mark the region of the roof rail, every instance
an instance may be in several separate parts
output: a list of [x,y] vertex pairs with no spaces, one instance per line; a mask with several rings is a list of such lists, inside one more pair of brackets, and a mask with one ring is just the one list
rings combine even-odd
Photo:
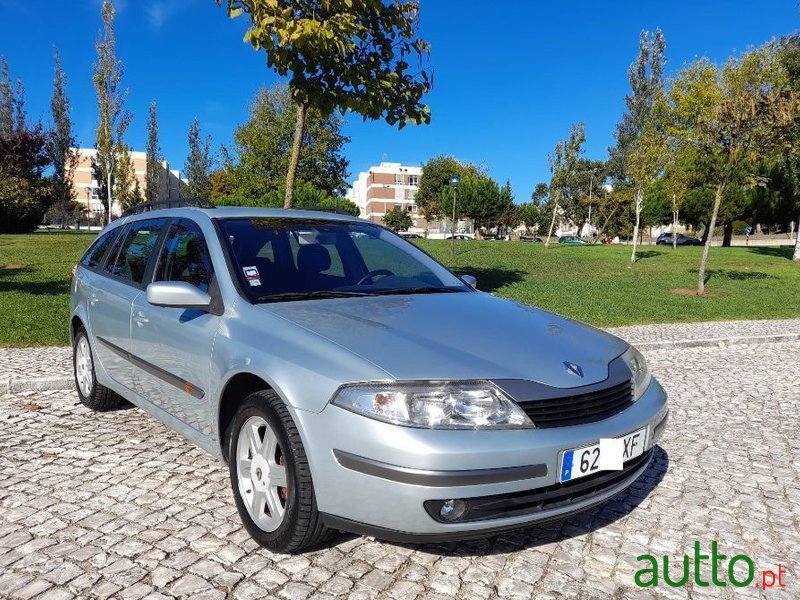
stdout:
[[121,216],[123,217],[161,209],[177,208],[192,207],[208,209],[217,208],[214,204],[206,200],[198,199],[180,198],[182,199],[156,201],[137,204],[126,209]]
[[348,212],[340,208],[325,206],[294,206],[293,208],[297,210],[303,210],[325,212],[342,215],[353,216]]

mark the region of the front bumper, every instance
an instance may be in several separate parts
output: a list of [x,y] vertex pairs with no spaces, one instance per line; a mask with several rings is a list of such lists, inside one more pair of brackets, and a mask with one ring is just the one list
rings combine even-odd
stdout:
[[[602,502],[630,486],[646,468],[668,411],[664,389],[654,380],[641,398],[627,409],[603,421],[574,426],[545,429],[481,431],[430,430],[401,427],[372,420],[329,404],[321,413],[296,412],[310,464],[318,506],[328,526],[398,541],[459,539],[480,536],[572,514]],[[566,494],[558,480],[562,450],[593,444],[600,438],[620,436],[647,426],[646,452],[640,463],[627,465],[624,472],[616,472],[602,485],[596,485],[586,493]],[[492,517],[462,522],[442,523],[426,512],[425,501],[452,499],[477,499],[497,507],[509,506],[518,508],[489,513]]]

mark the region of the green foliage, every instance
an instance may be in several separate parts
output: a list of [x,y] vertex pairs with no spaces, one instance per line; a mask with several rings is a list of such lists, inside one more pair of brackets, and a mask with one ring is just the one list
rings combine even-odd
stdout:
[[39,124],[31,128],[16,129],[10,133],[0,134],[0,233],[18,233],[32,231],[40,224],[52,201],[51,181],[43,175],[50,164],[48,149],[48,136]]
[[542,215],[541,214],[540,205],[534,202],[526,203],[518,205],[517,209],[520,222],[525,226],[528,231],[540,224]]
[[[270,192],[284,189],[295,127],[295,114],[289,91],[285,86],[277,86],[271,89],[261,88],[251,105],[248,121],[237,127],[234,133],[235,146],[231,149],[223,151],[225,168],[229,175],[231,196],[261,198]],[[312,108],[307,115],[303,140],[304,150],[298,166],[297,179],[332,195],[339,189],[346,187],[348,161],[344,154],[344,146],[351,140],[342,133],[343,119],[335,115],[326,115]]]
[[[357,217],[360,211],[356,205],[349,199],[332,196],[323,190],[316,189],[310,183],[300,182],[296,189],[296,208],[318,208],[337,209]],[[234,194],[211,197],[212,202],[219,206],[231,206],[280,208],[284,206],[284,189],[270,191],[260,197],[246,196],[239,196]],[[223,175],[217,175],[215,179],[220,180]],[[222,171],[216,171],[215,173],[225,173]]]
[[452,202],[452,189],[449,182],[452,177],[459,176],[462,180],[483,175],[481,171],[474,165],[462,162],[452,156],[446,155],[440,155],[430,159],[422,165],[423,175],[420,181],[419,189],[415,197],[415,202],[427,220],[431,221],[451,214]]
[[203,199],[207,200],[212,197],[212,170],[213,161],[210,150],[211,144],[210,135],[202,140],[199,121],[196,117],[189,128],[188,135],[189,152],[184,169],[184,173],[188,181],[183,190],[183,195],[189,198]]
[[412,219],[408,212],[396,206],[394,209],[385,213],[383,220],[384,226],[393,231],[407,231],[412,225]]
[[102,183],[101,189],[106,193],[105,210],[109,210],[118,154],[122,151],[123,138],[131,119],[131,114],[123,107],[127,92],[122,86],[122,80],[124,69],[121,61],[116,58],[116,39],[114,27],[116,13],[112,0],[104,0],[101,11],[104,28],[98,35],[96,43],[97,60],[93,68],[93,80],[98,102],[98,122],[96,132],[96,141],[97,155],[93,164],[98,181]]
[[264,50],[267,56],[267,65],[283,77],[288,77],[292,100],[330,115],[335,110],[356,112],[370,119],[385,119],[389,124],[426,123],[430,120],[429,109],[420,101],[431,85],[428,73],[416,67],[428,55],[429,45],[416,37],[419,7],[417,2],[385,2],[374,0],[216,0],[219,5],[225,5],[230,18],[247,13],[251,24],[244,38],[257,50]]
[[573,184],[578,174],[578,167],[583,145],[585,141],[585,131],[583,122],[579,122],[571,127],[568,138],[557,143],[553,154],[548,156],[551,174],[549,201],[545,210],[550,216],[550,223],[546,245],[549,246],[549,240],[560,218],[571,219],[574,215],[575,208],[579,199]]
[[119,204],[121,209],[124,210],[145,201],[143,197],[139,182],[135,175],[129,146],[123,145],[120,149],[116,161],[116,175],[114,179],[114,196]]
[[[476,229],[488,229],[496,227],[503,227],[514,226],[517,219],[517,215],[512,192],[508,183],[502,189],[495,180],[485,175],[468,174],[456,191],[456,199],[457,217],[468,217],[473,221]],[[452,211],[452,193],[444,189],[441,198],[442,209],[449,207]]]
[[653,33],[641,31],[639,41],[639,49],[636,59],[629,67],[628,74],[631,90],[625,99],[626,111],[617,126],[615,137],[616,144],[609,149],[609,167],[616,182],[626,182],[629,176],[628,169],[628,158],[635,142],[642,134],[652,119],[658,97],[663,93],[663,73],[666,62],[664,56],[666,44],[663,34],[659,28]]
[[165,170],[163,166],[163,158],[158,139],[157,102],[151,102],[149,109],[147,127],[146,164],[145,191],[145,197],[148,202],[153,202],[162,199],[162,189],[164,185]]
[[281,76],[288,77],[292,101],[296,108],[295,128],[286,177],[285,207],[292,207],[295,181],[301,147],[305,145],[304,131],[306,113],[314,109],[325,117],[338,110],[342,115],[349,111],[362,115],[366,119],[382,119],[401,128],[409,123],[421,124],[430,122],[429,108],[420,101],[431,86],[429,75],[421,66],[429,51],[428,43],[416,37],[419,5],[416,1],[394,1],[387,4],[381,0],[216,0],[218,5],[225,5],[229,16],[249,15],[251,24],[244,38],[257,50],[264,50],[267,56],[267,64]]
[[48,150],[53,167],[52,182],[53,199],[56,208],[60,213],[57,220],[64,223],[69,216],[69,206],[75,198],[76,194],[73,184],[73,174],[78,162],[78,158],[76,150],[77,142],[72,130],[72,124],[70,118],[70,103],[66,93],[66,77],[62,68],[59,51],[55,49],[54,58],[54,85],[51,100],[51,113],[53,121],[53,127],[49,137]]
[[664,112],[667,132],[682,143],[692,145],[708,166],[708,172],[715,189],[715,198],[709,221],[709,235],[698,273],[698,293],[703,293],[706,265],[711,238],[719,215],[725,212],[723,202],[729,185],[751,187],[759,183],[758,170],[765,158],[784,152],[793,152],[797,147],[797,124],[800,113],[800,93],[792,89],[787,73],[773,43],[729,59],[721,69],[705,58],[686,66],[675,78],[667,93]]

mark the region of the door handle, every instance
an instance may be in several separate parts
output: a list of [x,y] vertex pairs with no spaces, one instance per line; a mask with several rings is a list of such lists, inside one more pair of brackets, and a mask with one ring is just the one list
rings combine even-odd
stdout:
[[134,316],[134,320],[140,328],[141,327],[143,326],[147,323],[149,323],[149,319],[147,318],[146,317],[145,313],[141,311],[140,311]]

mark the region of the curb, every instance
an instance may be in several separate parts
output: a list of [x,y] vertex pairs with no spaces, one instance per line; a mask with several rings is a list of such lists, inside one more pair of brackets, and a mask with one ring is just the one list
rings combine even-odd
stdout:
[[[774,334],[754,336],[735,336],[689,340],[684,339],[678,340],[646,341],[639,342],[635,341],[629,342],[641,350],[652,350],[676,348],[697,348],[712,347],[725,348],[733,346],[749,346],[770,343],[778,343],[800,341],[800,333],[792,333],[790,334]],[[61,376],[59,377],[27,378],[11,378],[0,381],[0,393],[16,393],[32,391],[65,390],[70,390],[75,387],[73,376]],[[611,331],[615,335],[619,335]]]
[[779,343],[795,341],[800,341],[800,333],[792,334],[774,334],[754,336],[736,336],[716,338],[710,338],[691,340],[670,340],[646,342],[629,342],[639,349],[649,350],[675,348],[691,348],[714,347],[724,348],[732,346],[749,346],[770,343]]
[[15,393],[31,391],[66,390],[74,388],[74,380],[71,375],[67,377],[52,377],[20,379],[8,379],[0,381],[0,392],[5,393]]

